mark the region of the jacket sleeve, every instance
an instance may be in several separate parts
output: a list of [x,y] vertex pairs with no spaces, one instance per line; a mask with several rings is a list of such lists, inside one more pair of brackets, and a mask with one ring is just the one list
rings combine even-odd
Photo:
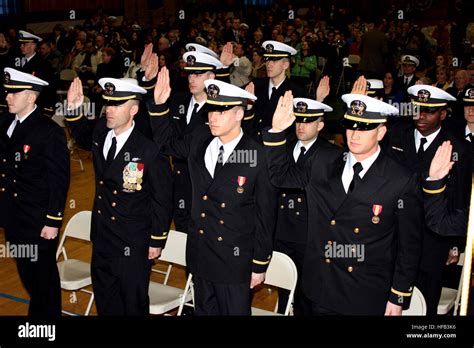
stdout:
[[434,232],[442,236],[466,236],[468,217],[468,207],[462,208],[456,208],[453,210],[448,209],[448,199],[445,193],[446,189],[446,184],[444,180],[437,180],[433,181],[423,180],[423,190],[425,214],[425,220],[428,227]]
[[307,161],[309,164],[302,168],[292,165],[289,159],[289,155],[286,149],[286,143],[285,132],[271,133],[267,129],[264,130],[262,135],[266,153],[270,180],[273,185],[280,188],[305,188],[309,181],[311,176],[311,168],[310,161]]
[[164,247],[167,239],[172,217],[172,179],[169,159],[165,156],[160,154],[157,152],[150,171],[150,177],[152,188],[151,205],[152,203],[152,229],[150,237],[150,247]]
[[419,176],[414,173],[402,191],[398,201],[398,241],[397,252],[391,290],[389,300],[393,304],[400,305],[405,309],[409,308],[411,298],[417,274],[418,266],[422,248],[423,224],[423,204]]
[[[265,272],[270,262],[272,254],[272,243],[277,219],[276,215],[277,209],[277,191],[270,181],[266,159],[263,158],[263,162],[258,164],[260,167],[257,175],[256,186],[256,225],[252,271],[256,273],[261,273]],[[262,149],[262,157],[265,157]]]
[[47,214],[45,217],[45,225],[47,226],[60,228],[62,224],[67,194],[68,192],[70,176],[70,164],[69,151],[67,147],[66,138],[63,129],[57,126],[53,127],[44,143],[44,148],[46,169],[48,173],[49,199]]
[[149,101],[147,104],[149,112],[151,125],[153,136],[153,140],[158,146],[158,147],[163,154],[172,156],[177,158],[184,159],[189,155],[190,147],[191,147],[192,133],[182,136],[178,135],[177,131],[170,120],[170,110],[167,104],[154,104],[154,102]]

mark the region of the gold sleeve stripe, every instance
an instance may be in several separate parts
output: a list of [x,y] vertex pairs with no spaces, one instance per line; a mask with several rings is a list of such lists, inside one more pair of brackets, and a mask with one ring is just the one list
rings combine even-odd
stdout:
[[405,296],[407,297],[412,296],[412,293],[407,293],[398,291],[392,288],[391,287],[391,291],[395,294],[401,296]]
[[82,113],[80,116],[72,118],[66,118],[68,117],[64,118],[69,122],[77,121],[78,120],[82,118],[83,117]]
[[230,73],[227,73],[223,74],[216,74],[216,77],[223,77],[230,76]]
[[63,217],[55,217],[50,215],[46,215],[46,217],[50,219],[59,221],[63,220]]
[[246,121],[254,118],[255,115],[251,115],[251,116],[244,117],[244,119],[242,120]]
[[152,235],[151,238],[151,239],[156,240],[163,240],[167,239],[167,236],[156,236]]
[[286,142],[286,138],[285,140],[278,142],[263,142],[265,146],[280,146],[285,144]]
[[270,263],[270,260],[266,261],[260,261],[253,259],[253,263],[260,265],[266,265]]
[[152,89],[154,88],[156,84],[151,85],[153,86],[146,86],[148,87],[142,86],[141,87],[147,90]]
[[431,194],[436,194],[441,193],[446,189],[446,185],[444,186],[440,189],[434,190],[430,190],[423,187],[423,191],[426,193]]
[[150,112],[148,113],[152,116],[162,116],[168,113],[169,111],[169,107],[166,111],[162,112],[152,113],[154,112]]

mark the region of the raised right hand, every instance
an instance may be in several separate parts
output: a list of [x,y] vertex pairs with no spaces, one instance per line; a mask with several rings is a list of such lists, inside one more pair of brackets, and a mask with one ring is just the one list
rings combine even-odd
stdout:
[[143,70],[146,70],[150,61],[151,56],[153,52],[153,44],[151,43],[146,45],[143,53],[141,57],[141,59],[140,64]]
[[452,167],[454,163],[451,159],[452,150],[452,146],[450,141],[444,141],[438,148],[435,155],[432,160],[429,171],[429,178],[433,180],[438,180],[442,179],[447,176]]
[[83,89],[81,80],[77,77],[72,81],[67,93],[67,109],[72,110],[76,109],[82,105],[84,101]]
[[158,74],[157,77],[157,82],[154,89],[154,101],[157,105],[165,103],[169,97],[171,92],[169,73],[169,72],[165,65]]
[[286,129],[291,126],[291,125],[296,119],[293,112],[293,97],[291,91],[286,91],[284,96],[280,97],[272,119],[272,130],[276,132],[280,132]]

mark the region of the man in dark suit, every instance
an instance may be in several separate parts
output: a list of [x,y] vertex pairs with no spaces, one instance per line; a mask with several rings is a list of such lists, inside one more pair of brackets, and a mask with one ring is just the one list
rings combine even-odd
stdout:
[[[52,66],[37,52],[38,47],[38,43],[42,41],[41,38],[33,34],[20,30],[19,33],[19,39],[21,52],[23,56],[21,57],[16,57],[14,63],[14,68],[33,75],[39,78],[49,82],[53,81],[54,73]],[[38,104],[41,108],[43,113],[48,116],[52,116],[54,114],[55,92],[51,86],[46,86],[42,92],[39,101],[38,99]]]
[[463,132],[458,133],[460,137],[465,139],[470,142],[471,148],[471,169],[474,174],[474,88],[468,88],[465,92],[463,99],[463,103],[464,107],[463,106],[464,118],[465,122],[464,123]]
[[419,65],[419,61],[416,57],[409,55],[405,55],[401,57],[401,62],[403,74],[402,76],[397,78],[396,83],[404,94],[404,100],[409,102],[409,97],[407,91],[408,88],[416,84],[419,79],[415,74],[416,69]]
[[[308,221],[307,200],[304,189],[296,188],[294,189],[282,189],[279,193],[279,205],[274,249],[290,256],[295,263],[299,275],[294,297],[294,316],[306,316],[311,315],[311,303],[301,291],[301,277],[307,238]],[[296,139],[289,142],[287,148],[291,163],[299,167],[303,168],[308,161],[317,160],[317,155],[320,150],[336,147],[320,137],[319,133],[324,126],[324,113],[332,111],[331,107],[311,99],[301,98],[295,98],[293,103],[296,120]],[[280,288],[278,303],[280,313],[284,313],[288,301],[289,291]]]
[[[446,184],[445,194],[449,202],[448,209],[452,211],[466,209],[469,203],[471,180],[471,165],[468,144],[441,125],[447,114],[446,108],[448,102],[455,99],[450,95],[437,87],[425,85],[416,85],[408,88],[408,93],[414,98],[412,102],[415,108],[416,116],[413,123],[408,125],[396,125],[390,131],[386,140],[386,148],[391,156],[423,177],[427,179],[430,164],[437,149],[445,141],[449,140],[454,148],[455,164]],[[441,295],[443,267],[447,264],[456,263],[459,256],[460,241],[438,235],[426,227],[423,240],[423,248],[417,285],[425,297],[428,315],[436,315],[438,303]],[[444,227],[451,230],[456,228],[454,223]]]
[[[129,81],[109,78],[104,78],[98,81],[104,91],[103,98],[107,101],[106,115],[97,122],[92,135],[92,149],[95,173],[96,190],[92,215],[91,236],[93,251],[91,267],[93,288],[99,315],[147,315],[149,311],[149,300],[148,296],[149,274],[152,260],[160,256],[161,250],[165,245],[171,220],[172,184],[168,159],[159,154],[155,144],[136,129],[133,119],[137,113],[141,95],[146,93],[145,89]],[[86,128],[90,125],[78,110],[83,102],[81,79],[75,78],[68,92],[68,110],[67,119],[73,128]]]
[[[184,54],[183,58],[187,63],[184,69],[188,75],[188,80],[189,92],[179,93],[172,96],[169,103],[170,107],[170,111],[169,116],[171,124],[177,134],[184,136],[191,133],[201,125],[207,122],[207,110],[206,103],[207,95],[205,90],[204,81],[208,79],[214,79],[216,70],[223,66],[216,57],[196,51],[191,51]],[[174,197],[174,220],[175,226],[178,231],[187,232],[191,217],[190,215],[191,211],[192,194],[191,181],[186,160],[175,157],[173,157]],[[192,46],[199,46],[195,44]]]
[[69,183],[69,153],[64,132],[59,126],[42,115],[36,101],[41,91],[48,83],[32,75],[9,68],[5,68],[3,87],[8,91],[6,99],[10,113],[3,114],[0,120],[0,153],[2,157],[0,182],[1,224],[5,229],[6,240],[12,245],[29,247],[30,255],[17,255],[16,260],[18,271],[23,284],[30,296],[29,315],[36,316],[61,316],[61,294],[59,274],[56,263],[57,236],[63,220],[63,214]]
[[206,80],[208,116],[209,126],[202,125],[183,137],[178,137],[168,118],[166,101],[170,93],[168,71],[161,70],[155,90],[154,104],[150,105],[151,122],[156,141],[164,153],[187,159],[192,185],[192,201],[191,222],[187,236],[186,257],[189,270],[193,275],[196,315],[251,315],[251,289],[264,281],[265,273],[271,258],[273,236],[276,217],[276,192],[269,179],[265,155],[262,146],[242,132],[241,124],[248,99],[256,99],[253,95],[235,86],[216,80]]
[[266,60],[267,78],[257,79],[250,83],[248,89],[251,92],[255,91],[257,100],[253,106],[246,111],[245,120],[245,131],[260,140],[262,129],[271,125],[272,116],[280,96],[283,96],[286,91],[291,90],[295,97],[305,97],[304,93],[301,87],[292,82],[286,75],[286,71],[290,68],[290,58],[298,52],[295,49],[285,44],[275,41],[265,41],[262,46],[265,49],[264,58]]
[[312,314],[379,315],[400,315],[409,305],[414,285],[421,247],[422,225],[422,198],[418,177],[381,151],[379,144],[386,132],[386,115],[398,113],[396,108],[379,100],[362,95],[350,94],[341,97],[348,107],[342,123],[346,130],[349,152],[332,149],[319,151],[316,160],[307,164],[303,170],[291,164],[284,148],[285,138],[284,130],[294,122],[291,91],[281,98],[276,109],[271,130],[264,132],[263,137],[266,146],[272,183],[280,187],[305,188],[309,213],[308,224],[308,238],[304,261],[302,285],[304,292],[312,302]]

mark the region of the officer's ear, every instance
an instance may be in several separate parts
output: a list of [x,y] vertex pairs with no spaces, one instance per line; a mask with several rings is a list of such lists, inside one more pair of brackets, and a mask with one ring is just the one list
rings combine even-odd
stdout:
[[34,104],[39,96],[40,93],[36,91],[27,91],[28,95],[27,101],[31,104]]
[[138,112],[139,108],[139,102],[135,100],[130,101],[133,103],[130,109],[130,114],[133,118]]
[[208,75],[209,75],[208,79],[215,79],[216,77],[215,73],[213,72],[209,72]]
[[323,129],[325,124],[324,123],[323,118],[320,118],[319,122],[318,120],[318,124],[317,129],[319,133],[322,129]]
[[377,127],[377,140],[380,142],[384,137],[387,131],[387,128],[385,124],[382,124]]
[[238,121],[242,121],[244,116],[244,108],[239,106],[238,105],[236,112],[236,116],[235,120]]
[[288,58],[284,58],[283,61],[283,66],[284,70],[287,70],[290,66],[290,60]]
[[442,111],[441,109],[440,116],[442,122],[445,118],[446,118],[448,113],[447,109],[443,109]]

